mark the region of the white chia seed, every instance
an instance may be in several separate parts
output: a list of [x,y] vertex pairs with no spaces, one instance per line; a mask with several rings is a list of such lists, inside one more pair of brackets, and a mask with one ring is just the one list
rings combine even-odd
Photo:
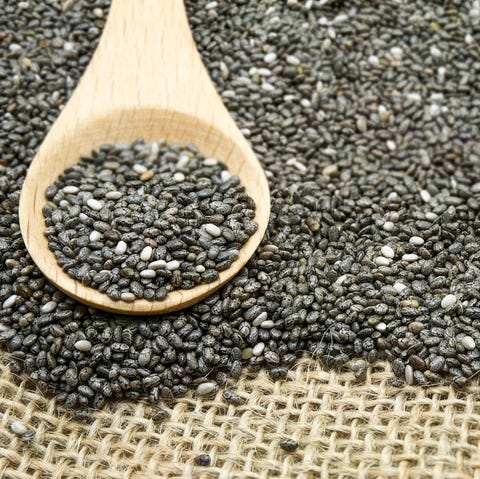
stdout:
[[41,306],[40,311],[43,313],[50,313],[54,311],[57,307],[57,303],[54,301],[50,301]]
[[381,254],[386,258],[393,259],[395,256],[395,252],[394,250],[391,246],[387,245],[386,245],[381,248]]
[[148,171],[148,169],[145,165],[141,164],[134,164],[132,168],[136,174],[142,175]]
[[265,348],[265,344],[261,342],[262,343],[257,343],[252,349],[254,355],[256,356],[260,356],[263,352]]
[[87,202],[87,206],[93,210],[96,211],[100,211],[103,207],[103,202],[93,199],[88,199]]
[[122,292],[120,298],[121,300],[127,302],[131,302],[135,301],[136,297],[134,293],[124,292]]
[[198,386],[196,390],[196,392],[197,396],[201,396],[202,397],[211,395],[217,391],[218,387],[215,383],[207,382],[208,383],[203,383]]
[[391,232],[395,227],[394,223],[390,221],[386,221],[383,226],[384,231]]
[[14,306],[15,303],[17,299],[17,295],[11,295],[2,303],[2,307],[3,309],[7,309],[13,306]]
[[383,256],[379,256],[375,258],[375,264],[379,266],[388,266],[391,262],[391,260],[390,259]]
[[221,236],[221,230],[218,226],[209,223],[204,226],[206,232],[211,236],[216,238],[217,237]]
[[92,343],[90,341],[86,340],[80,340],[76,342],[75,342],[74,346],[77,350],[82,352],[86,352],[90,351],[92,347]]
[[119,241],[116,246],[114,251],[116,255],[124,255],[127,250],[127,243],[123,241]]
[[416,246],[420,246],[424,244],[425,243],[424,239],[418,236],[412,236],[409,240],[410,243]]
[[122,197],[122,193],[118,191],[110,191],[105,194],[105,198],[111,200],[117,200],[121,198]]
[[162,260],[156,260],[156,261],[149,263],[148,268],[155,271],[161,269],[165,269],[167,265],[166,261]]
[[28,432],[28,430],[26,426],[22,423],[18,421],[15,421],[11,423],[10,427],[13,433],[19,436],[22,436]]
[[89,236],[89,240],[92,242],[96,242],[100,240],[102,237],[102,233],[98,232],[100,231],[93,230],[90,234]]
[[405,261],[410,262],[414,262],[418,260],[419,258],[419,256],[415,254],[405,254],[402,256],[402,260]]
[[452,294],[447,294],[449,295],[444,296],[441,302],[441,307],[445,309],[449,308],[456,304],[457,300],[457,298],[456,296]]
[[142,271],[141,270],[140,275],[141,277],[147,279],[152,279],[156,277],[156,271],[152,269],[147,269]]
[[462,344],[464,348],[468,351],[471,351],[475,349],[476,345],[475,340],[470,336],[464,336],[462,340]]
[[204,163],[205,166],[216,166],[218,164],[218,160],[214,158],[206,158],[203,163]]
[[169,271],[174,271],[179,269],[180,267],[180,262],[176,260],[172,260],[172,261],[166,263],[166,269]]
[[141,251],[140,255],[140,259],[145,262],[147,262],[151,259],[153,254],[153,250],[152,247],[148,246],[147,246]]

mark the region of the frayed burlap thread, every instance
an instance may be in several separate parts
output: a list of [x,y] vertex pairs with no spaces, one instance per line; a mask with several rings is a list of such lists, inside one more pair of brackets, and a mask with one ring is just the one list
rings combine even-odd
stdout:
[[[366,383],[355,383],[352,372],[327,371],[317,362],[305,359],[289,372],[288,380],[273,383],[265,372],[247,375],[231,388],[244,399],[243,405],[236,407],[224,403],[220,391],[213,400],[199,400],[189,397],[177,401],[169,408],[170,418],[158,424],[151,420],[156,408],[144,402],[121,402],[91,413],[87,421],[79,421],[58,407],[53,400],[44,397],[22,378],[13,375],[3,361],[0,365],[0,478],[5,479],[141,479],[174,478],[217,479],[274,479],[278,478],[319,479],[391,479],[467,479],[480,477],[480,387],[476,384],[459,393],[446,386],[423,388],[409,386],[399,390],[390,386],[392,375],[388,364],[379,364],[369,369]],[[35,435],[25,443],[10,430],[13,421],[22,421]],[[279,447],[279,441],[288,437],[298,441],[299,449],[289,454]],[[202,453],[211,455],[212,463],[209,467],[195,466],[194,457]]]

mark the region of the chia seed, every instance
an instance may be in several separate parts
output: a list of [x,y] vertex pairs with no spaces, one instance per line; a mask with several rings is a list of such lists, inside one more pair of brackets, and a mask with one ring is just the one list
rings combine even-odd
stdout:
[[18,421],[14,421],[11,425],[11,429],[16,435],[21,436],[25,435],[28,431],[27,427],[25,425]]
[[211,458],[210,456],[206,454],[201,454],[203,455],[196,456],[194,459],[194,461],[196,465],[206,467],[210,465],[211,463]]
[[214,394],[215,394],[218,389],[218,386],[214,383],[203,383],[198,386],[196,391],[196,395],[200,397],[210,396]]
[[169,418],[170,418],[170,413],[167,411],[163,409],[160,409],[153,415],[152,420],[155,422],[161,422]]
[[285,451],[289,452],[293,452],[297,450],[298,448],[298,442],[293,439],[289,438],[285,439],[284,439],[279,442],[280,447]]
[[229,404],[231,404],[235,406],[238,406],[242,404],[242,400],[239,395],[231,391],[225,390],[222,394],[223,399]]
[[[163,141],[147,144],[141,139],[130,145],[103,145],[77,164],[70,167],[47,189],[48,202],[43,209],[49,246],[61,267],[73,278],[108,295],[111,299],[132,302],[139,298],[163,300],[165,293],[178,289],[186,289],[218,279],[218,272],[228,268],[238,257],[240,248],[256,230],[254,201],[247,196],[237,177],[229,175],[227,182],[221,178],[226,166],[212,158],[206,158],[193,146],[166,145]],[[232,233],[229,242],[222,234],[225,230]],[[182,161],[179,170],[179,159],[187,157],[189,162]],[[200,274],[198,266],[204,268]]]
[[[45,394],[54,395],[69,408],[102,407],[107,400],[149,398],[151,402],[169,401],[204,383],[225,384],[227,378],[239,378],[244,366],[288,369],[305,350],[331,367],[338,367],[351,359],[365,361],[354,371],[356,380],[365,379],[366,363],[382,359],[392,360],[396,386],[449,383],[462,388],[480,369],[479,225],[480,175],[478,70],[480,37],[469,13],[474,2],[451,0],[448,10],[423,0],[415,2],[283,2],[230,0],[207,10],[208,0],[186,1],[193,32],[203,59],[225,103],[264,166],[272,195],[271,219],[265,239],[243,270],[226,286],[198,304],[178,313],[148,319],[121,317],[88,308],[61,293],[46,280],[32,262],[23,244],[18,221],[18,199],[28,164],[80,78],[94,50],[108,12],[108,1],[64,2],[62,11],[49,3],[32,0],[19,12],[14,2],[0,2],[0,78],[0,341],[14,373],[26,373]],[[176,283],[186,281],[180,264],[187,256],[196,267],[188,281],[199,281],[195,275],[215,274],[214,264],[228,260],[233,248],[218,251],[222,245],[245,241],[254,225],[234,203],[217,205],[202,222],[223,229],[221,237],[213,227],[200,229],[197,252],[172,230],[173,249],[179,257],[140,261],[140,254],[147,245],[158,255],[158,246],[136,239],[140,232],[150,241],[158,235],[148,217],[128,225],[132,233],[106,230],[111,220],[103,210],[112,202],[129,201],[120,184],[105,192],[72,176],[62,190],[48,189],[60,202],[47,215],[67,229],[58,232],[55,248],[69,247],[61,260],[66,270],[77,268],[78,276],[115,297],[166,297],[166,286],[154,290],[136,267]],[[108,293],[103,262],[127,255],[131,257]],[[181,188],[187,178],[189,156],[179,155],[168,188]],[[135,172],[135,188],[148,188],[156,175],[149,164]],[[66,232],[78,223],[96,234],[75,235],[76,247]],[[118,175],[119,158],[108,158],[102,165],[111,177]],[[233,215],[231,227],[223,227],[219,216]],[[79,268],[76,263],[92,258],[96,267]],[[86,340],[92,346],[81,351],[75,345]],[[228,171],[220,172],[221,182],[231,182]],[[101,255],[107,241],[112,258]],[[432,20],[441,27],[436,32],[429,28]],[[432,46],[443,52],[441,56],[432,55]],[[332,22],[341,14],[349,21]],[[71,202],[82,193],[85,202]],[[209,160],[212,171],[219,167]],[[30,61],[22,62],[23,51]]]

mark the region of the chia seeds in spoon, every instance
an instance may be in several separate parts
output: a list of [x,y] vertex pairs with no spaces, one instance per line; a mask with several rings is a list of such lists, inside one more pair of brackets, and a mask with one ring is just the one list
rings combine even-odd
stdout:
[[49,201],[43,208],[46,225],[45,233],[59,265],[73,278],[108,295],[111,299],[131,302],[138,298],[161,300],[171,291],[178,289],[189,289],[199,284],[212,282],[238,258],[239,250],[257,228],[254,218],[255,203],[246,193],[237,176],[231,175],[222,163],[213,158],[206,158],[193,146],[166,145],[163,141],[147,144],[141,139],[130,145],[104,145],[83,158],[80,163],[68,168],[46,192]]
[[[0,43],[5,55],[0,58],[0,302],[0,338],[14,372],[24,371],[42,390],[69,406],[101,406],[109,399],[133,399],[146,395],[155,402],[195,391],[211,391],[240,375],[244,366],[269,368],[276,379],[306,351],[334,368],[350,360],[357,381],[365,377],[367,362],[385,358],[392,362],[396,385],[449,383],[462,388],[480,369],[479,221],[480,201],[480,94],[477,81],[480,70],[480,21],[478,0],[442,2],[289,1],[284,2],[232,0],[228,2],[186,1],[193,31],[205,63],[228,108],[252,144],[269,177],[272,200],[271,220],[264,242],[240,274],[211,297],[182,312],[146,320],[116,316],[87,308],[64,295],[47,282],[28,257],[18,226],[18,197],[27,165],[91,57],[107,13],[108,2],[67,2],[70,9],[62,12],[56,2],[29,1],[0,6]],[[104,17],[93,14],[100,7]]]

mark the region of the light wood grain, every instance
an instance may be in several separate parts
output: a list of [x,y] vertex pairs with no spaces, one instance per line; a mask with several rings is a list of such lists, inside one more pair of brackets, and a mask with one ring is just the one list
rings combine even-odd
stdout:
[[[266,230],[270,212],[270,198],[268,185],[263,171],[254,153],[238,129],[215,90],[198,54],[189,27],[184,5],[181,0],[113,0],[108,20],[100,43],[82,80],[45,139],[31,165],[24,184],[20,200],[20,221],[22,233],[28,250],[34,261],[50,281],[67,294],[84,303],[112,312],[131,314],[151,314],[171,312],[189,306],[209,295],[237,274],[256,250]],[[214,157],[226,163],[231,173],[239,175],[248,193],[256,202],[256,219],[259,229],[242,248],[238,259],[229,269],[222,272],[218,281],[187,290],[180,290],[170,293],[164,301],[138,300],[132,303],[112,300],[106,295],[83,285],[69,277],[57,264],[53,253],[48,249],[42,207],[46,203],[45,190],[66,167],[79,161],[79,156],[105,143],[130,142],[141,136],[147,141],[165,140],[180,143],[194,143],[205,155]]]

